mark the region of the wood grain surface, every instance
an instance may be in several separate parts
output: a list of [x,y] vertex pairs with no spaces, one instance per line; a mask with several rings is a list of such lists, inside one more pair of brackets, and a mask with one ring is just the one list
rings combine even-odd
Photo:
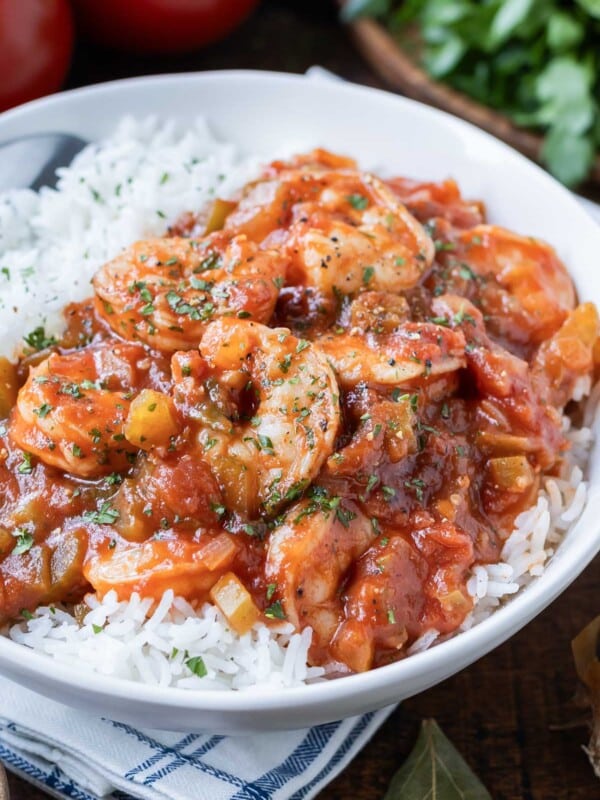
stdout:
[[0,765],[0,800],[9,800],[9,790],[6,773],[1,763]]
[[[582,714],[572,703],[576,680],[570,653],[570,640],[600,609],[600,563],[598,559],[552,606],[507,643],[459,674],[400,706],[348,768],[318,796],[318,800],[381,800],[391,777],[412,748],[421,718],[434,717],[488,788],[495,800],[600,800],[600,783],[594,776],[582,748],[588,737],[588,729],[567,725]],[[134,58],[81,43],[77,52],[68,85],[75,86],[133,75],[201,69],[252,68],[302,72],[317,63],[351,80],[378,87],[382,82],[358,56],[346,32],[338,26],[333,8],[326,0],[270,0],[237,32],[225,42],[180,58]],[[48,800],[48,796],[16,777],[9,775],[11,800]]]

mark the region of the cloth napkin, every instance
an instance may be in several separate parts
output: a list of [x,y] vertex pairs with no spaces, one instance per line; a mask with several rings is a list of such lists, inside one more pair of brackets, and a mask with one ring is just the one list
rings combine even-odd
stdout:
[[135,729],[125,724],[96,717],[39,696],[4,678],[0,678],[0,758],[8,768],[57,797],[81,800],[142,798],[146,800],[302,800],[312,798],[350,762],[392,711],[393,707],[344,720],[297,731],[268,733],[249,737],[232,737]]
[[[0,677],[0,758],[8,768],[57,798],[128,800],[135,798],[148,800],[310,800],[348,764],[392,712],[393,707],[344,720],[293,732],[264,734],[251,737],[231,737],[135,729],[125,724],[95,717],[87,713],[62,706]],[[342,80],[337,76],[319,67],[308,69],[307,77],[320,80]],[[589,212],[600,223],[600,205],[579,198]]]

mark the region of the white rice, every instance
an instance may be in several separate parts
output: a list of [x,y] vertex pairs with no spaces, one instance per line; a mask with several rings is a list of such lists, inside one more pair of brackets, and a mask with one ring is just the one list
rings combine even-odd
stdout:
[[115,677],[157,685],[184,688],[255,690],[295,686],[322,677],[324,669],[307,666],[307,654],[311,639],[310,628],[297,635],[290,623],[283,622],[271,628],[259,623],[245,636],[234,634],[216,607],[206,603],[197,610],[169,589],[149,618],[152,601],[134,594],[128,602],[119,602],[114,591],[109,592],[101,603],[91,594],[87,599],[88,611],[80,625],[73,615],[57,606],[39,608],[34,618],[12,627],[9,632],[12,639],[61,662]]
[[[60,332],[64,304],[90,296],[90,279],[98,266],[136,239],[159,234],[184,211],[199,209],[217,195],[227,197],[258,173],[258,158],[242,158],[231,145],[215,140],[202,120],[182,130],[173,122],[124,119],[111,139],[83,151],[69,169],[62,170],[58,190],[19,191],[0,196],[0,356],[13,354],[23,335],[42,324],[49,335]],[[119,602],[112,591],[100,602],[92,594],[85,599],[89,609],[81,624],[67,610],[54,606],[39,608],[33,618],[12,626],[8,633],[13,640],[71,666],[134,681],[186,689],[270,690],[322,679],[325,670],[306,666],[312,630],[295,633],[289,622],[268,627],[259,623],[244,637],[234,633],[218,610],[208,603],[197,609],[168,590],[152,613],[152,601],[134,594],[128,602]],[[496,608],[542,573],[548,559],[584,508],[588,488],[582,476],[593,437],[591,427],[600,395],[600,385],[592,389],[588,380],[579,382],[574,394],[578,401],[591,392],[582,429],[572,429],[568,417],[563,424],[572,447],[559,477],[545,477],[536,505],[520,514],[496,564],[475,566],[466,586],[475,604],[460,630],[465,630],[489,616]],[[421,652],[442,639],[436,630],[428,630],[409,648],[409,654]]]
[[26,190],[0,194],[0,355],[11,355],[23,336],[41,324],[49,335],[60,331],[62,322],[61,310],[68,302],[81,300],[90,295],[90,280],[97,268],[135,240],[164,233],[166,227],[185,211],[201,208],[217,195],[225,199],[258,173],[259,159],[240,156],[232,145],[217,141],[211,134],[205,122],[199,118],[191,127],[179,127],[172,121],[159,123],[154,117],[139,122],[127,117],[119,125],[114,135],[99,146],[90,146],[79,154],[70,168],[61,170],[58,191],[43,188],[39,194]]

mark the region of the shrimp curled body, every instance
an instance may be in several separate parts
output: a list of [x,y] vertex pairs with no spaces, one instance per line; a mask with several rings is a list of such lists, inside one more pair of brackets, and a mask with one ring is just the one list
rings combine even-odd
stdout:
[[286,329],[273,329],[249,321],[222,318],[207,328],[200,345],[201,358],[178,352],[174,357],[175,403],[185,403],[194,398],[199,427],[198,438],[204,450],[204,457],[217,477],[227,505],[250,518],[259,511],[259,506],[270,512],[310,484],[332,451],[340,423],[339,392],[334,374],[324,355],[306,341],[296,338]]
[[141,345],[129,343],[99,345],[64,355],[54,353],[32,370],[25,384],[20,390],[10,424],[10,437],[24,450],[38,457],[46,464],[84,478],[99,477],[114,470],[121,471],[130,466],[128,457],[137,450],[126,441],[123,430],[131,402],[131,387],[149,380],[147,354]]
[[99,270],[93,280],[97,312],[118,335],[128,340],[140,340],[162,351],[169,352],[197,347],[209,322],[223,315],[248,317],[266,323],[273,311],[285,270],[286,259],[273,251],[261,250],[244,236],[234,236],[218,233],[200,240],[178,237],[155,239],[137,242]]

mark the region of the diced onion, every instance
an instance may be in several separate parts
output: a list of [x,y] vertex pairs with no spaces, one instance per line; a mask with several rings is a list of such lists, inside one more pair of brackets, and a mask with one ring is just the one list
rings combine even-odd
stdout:
[[246,588],[234,573],[228,572],[213,586],[210,592],[210,598],[221,611],[231,626],[238,634],[242,635],[248,632],[259,618],[260,612]]

